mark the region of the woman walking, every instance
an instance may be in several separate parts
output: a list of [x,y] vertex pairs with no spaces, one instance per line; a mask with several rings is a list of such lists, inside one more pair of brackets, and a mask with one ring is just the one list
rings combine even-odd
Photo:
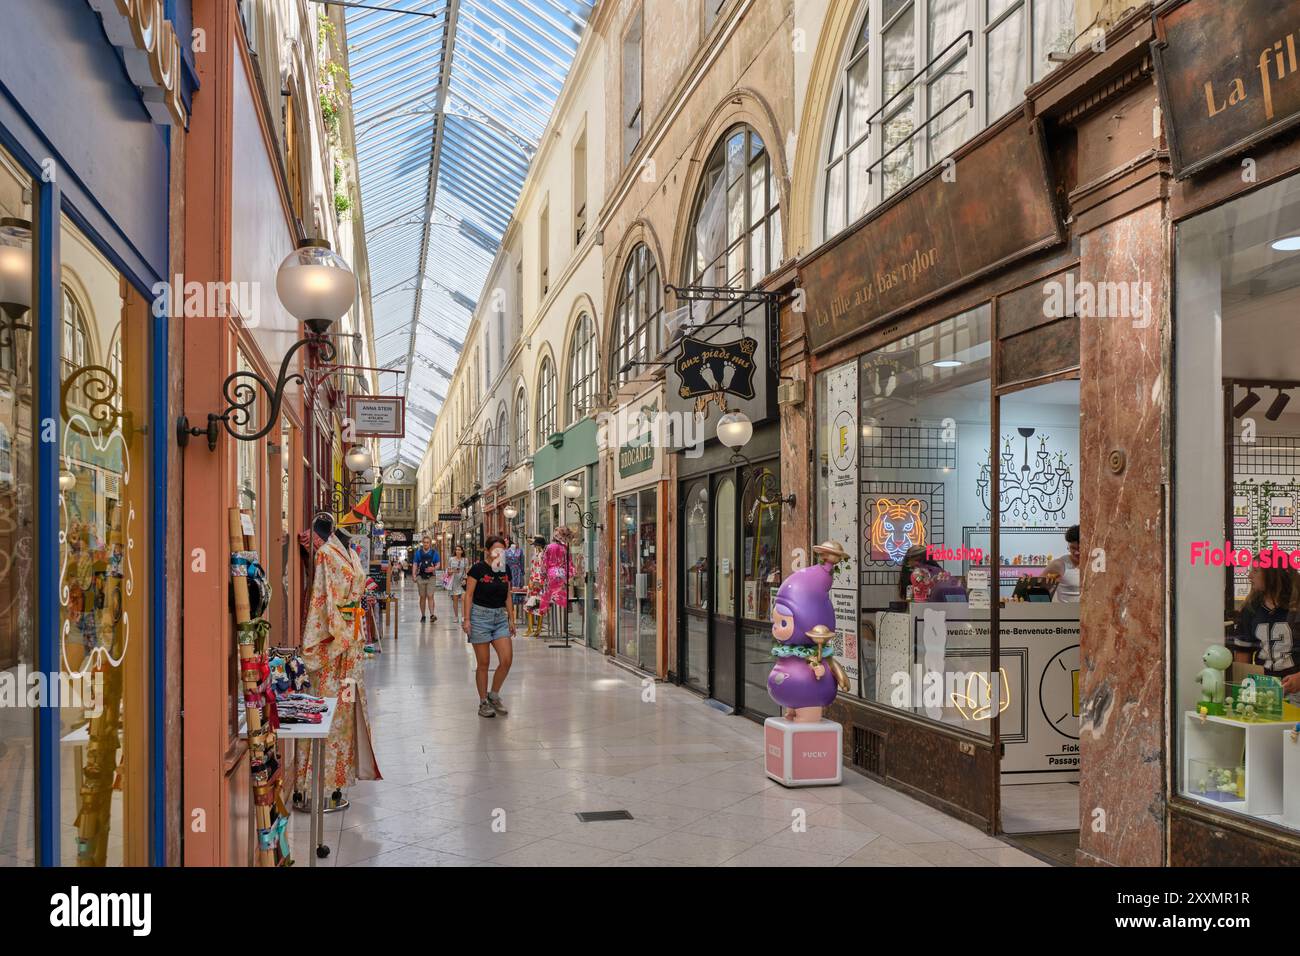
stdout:
[[448,561],[448,576],[447,585],[450,596],[454,614],[458,623],[464,623],[461,612],[461,598],[465,590],[465,576],[468,565],[463,546],[455,546],[453,557]]
[[[468,571],[466,575],[462,626],[476,657],[475,683],[480,701],[478,710],[479,716],[489,718],[509,713],[500,697],[500,691],[511,666],[513,650],[511,641],[516,631],[514,605],[509,599],[511,584],[504,560],[505,542],[500,536],[490,536],[485,543],[486,561],[477,562]],[[497,652],[497,667],[488,690],[489,646]]]

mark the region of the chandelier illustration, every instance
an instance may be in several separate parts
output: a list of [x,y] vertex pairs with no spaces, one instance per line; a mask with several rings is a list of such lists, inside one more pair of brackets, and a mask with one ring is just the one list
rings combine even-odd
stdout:
[[[1073,482],[1064,452],[1048,453],[1046,436],[1039,436],[1039,445],[1031,468],[1027,440],[1035,434],[1036,429],[1022,426],[1016,430],[1024,440],[1023,463],[1017,468],[1015,464],[1011,437],[1004,437],[1002,452],[999,459],[999,512],[1002,517],[1027,521],[1037,518],[1055,517],[1063,513],[1072,496]],[[987,460],[981,467],[977,482],[980,499],[986,510],[991,512],[989,506],[990,466]]]

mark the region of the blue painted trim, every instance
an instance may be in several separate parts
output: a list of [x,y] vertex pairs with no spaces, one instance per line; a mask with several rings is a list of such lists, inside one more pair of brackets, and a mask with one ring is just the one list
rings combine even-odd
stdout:
[[[151,586],[152,663],[151,768],[151,843],[149,856],[152,866],[164,866],[166,847],[166,777],[165,773],[167,662],[167,555],[169,470],[168,465],[169,439],[172,434],[169,404],[169,315],[157,316],[152,309],[151,350],[151,459],[153,476],[151,484],[152,509]],[[167,131],[168,151],[170,156],[172,133]],[[170,196],[170,163],[167,189]]]
[[[59,442],[60,320],[60,245],[62,196],[58,183],[42,183],[35,183],[36,227],[35,239],[37,312],[34,379],[36,420],[36,525],[33,536],[37,555],[37,662],[52,687],[56,687],[61,666],[59,652],[59,541],[60,519],[58,498]],[[49,694],[37,712],[38,861],[41,866],[58,866],[60,858],[60,711]]]
[[41,159],[52,159],[58,172],[58,186],[65,202],[76,211],[74,216],[79,226],[112,260],[116,268],[136,286],[143,289],[151,289],[156,282],[164,281],[167,266],[165,262],[160,263],[161,273],[116,225],[112,217],[65,159],[42,133],[39,125],[19,104],[4,83],[0,80],[0,131],[6,145],[35,177],[41,177]]

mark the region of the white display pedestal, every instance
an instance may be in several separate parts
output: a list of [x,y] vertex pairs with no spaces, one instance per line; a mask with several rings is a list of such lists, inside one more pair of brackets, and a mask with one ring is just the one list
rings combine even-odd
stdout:
[[838,784],[842,782],[842,725],[825,719],[815,722],[798,723],[779,717],[770,717],[764,721],[765,765],[767,776],[787,787],[794,787]]
[[[1186,711],[1183,753],[1185,795],[1202,802],[1259,816],[1283,813],[1283,737],[1294,721],[1247,722]],[[1220,801],[1196,794],[1191,760],[1204,760],[1216,766],[1228,768],[1242,765],[1244,753],[1245,800]],[[1292,800],[1300,800],[1300,792],[1292,785]]]

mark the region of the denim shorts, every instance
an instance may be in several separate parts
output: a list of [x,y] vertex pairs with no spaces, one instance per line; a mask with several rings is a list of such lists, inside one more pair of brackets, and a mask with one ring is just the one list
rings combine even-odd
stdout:
[[509,616],[506,608],[490,608],[478,605],[471,605],[469,644],[486,644],[498,639],[509,637]]

